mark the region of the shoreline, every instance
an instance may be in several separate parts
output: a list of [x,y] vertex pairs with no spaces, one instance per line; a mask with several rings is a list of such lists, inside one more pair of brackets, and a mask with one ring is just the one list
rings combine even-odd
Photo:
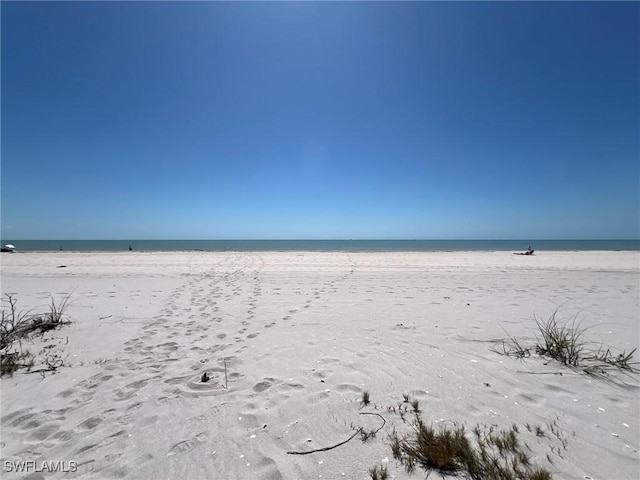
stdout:
[[17,246],[22,251],[67,251],[91,251],[95,252],[128,251],[130,246],[136,251],[168,252],[172,251],[251,252],[266,252],[270,251],[291,252],[310,252],[314,251],[349,252],[433,252],[444,251],[448,252],[465,251],[523,251],[530,245],[539,252],[548,251],[640,251],[640,240],[538,240],[534,239],[510,240],[148,240],[114,240],[110,241],[100,240],[49,240],[45,241],[33,240],[19,240],[5,241]]
[[[15,254],[32,254],[36,253],[41,254],[47,253],[49,254],[62,252],[67,253],[89,253],[100,254],[121,253],[125,254],[138,253],[145,253],[149,254],[158,253],[191,253],[198,252],[209,253],[254,254],[283,253],[292,254],[299,253],[309,254],[316,253],[372,253],[376,254],[393,253],[413,253],[436,254],[441,253],[445,254],[466,253],[519,253],[511,249],[499,250],[494,249],[488,250],[357,250],[339,249],[333,250],[329,249],[325,250],[288,250],[284,249],[280,250],[275,249],[269,250],[216,250],[196,249],[174,250],[155,250],[135,249],[131,251],[119,250],[82,250],[65,249],[61,250],[32,250],[24,251],[2,252],[8,255]],[[543,254],[566,253],[640,253],[640,250],[569,250],[536,250],[532,256],[539,256]]]

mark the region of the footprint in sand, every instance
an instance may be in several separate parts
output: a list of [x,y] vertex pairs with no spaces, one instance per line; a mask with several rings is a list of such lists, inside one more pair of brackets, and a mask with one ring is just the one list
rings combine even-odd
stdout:
[[340,393],[351,393],[358,394],[362,392],[362,388],[352,384],[340,384],[336,386],[336,390]]
[[167,455],[172,456],[187,453],[191,451],[197,447],[205,441],[208,435],[204,432],[200,432],[202,433],[197,434],[194,438],[182,441],[172,446]]
[[108,454],[104,456],[103,460],[108,463],[114,462],[115,461],[122,456],[122,453],[114,453],[112,454]]
[[135,421],[135,417],[131,415],[127,414],[120,416],[116,421],[121,425],[127,425],[131,424]]
[[[8,424],[11,420],[16,420],[25,416],[26,415],[28,415],[31,410],[32,409],[29,408],[25,409],[21,409],[6,415],[1,418],[0,422],[4,425]],[[10,425],[15,426],[13,423]]]
[[22,431],[26,431],[38,428],[52,418],[48,415],[43,413],[27,413],[29,414],[22,415],[12,421],[10,425],[17,428]]
[[95,428],[103,421],[103,417],[101,416],[94,416],[79,424],[78,427],[79,428],[83,430],[91,430]]
[[76,433],[72,431],[66,430],[61,430],[56,433],[52,438],[52,440],[54,440],[62,442],[66,442],[70,440],[76,436]]
[[150,381],[155,379],[162,378],[159,376],[155,376],[148,378],[144,379],[133,382],[125,386],[117,391],[113,398],[117,401],[121,401],[126,400],[131,398],[137,394],[139,390],[146,386]]
[[57,423],[55,424],[47,424],[43,425],[36,429],[28,435],[26,441],[30,443],[34,442],[39,443],[46,439],[59,430],[62,424]]
[[268,377],[259,382],[254,385],[253,390],[256,392],[262,392],[267,390],[272,387],[275,383],[279,383],[280,382],[276,379],[269,377]]
[[290,382],[285,383],[284,386],[283,391],[296,390],[303,390],[306,386],[303,384],[290,381]]
[[153,424],[157,422],[159,418],[157,415],[151,415],[153,416],[145,417],[141,418],[139,422],[138,423],[140,427],[145,427]]
[[65,390],[56,395],[57,397],[66,398],[73,394],[74,392],[74,390],[70,389],[66,390]]
[[112,445],[115,442],[126,433],[125,430],[121,430],[108,436],[96,444],[92,444],[81,447],[76,453],[78,455],[82,455],[90,451]]
[[282,480],[283,476],[277,467],[276,462],[272,459],[267,457],[263,457],[258,459],[251,462],[251,466],[258,472],[258,478],[273,480]]

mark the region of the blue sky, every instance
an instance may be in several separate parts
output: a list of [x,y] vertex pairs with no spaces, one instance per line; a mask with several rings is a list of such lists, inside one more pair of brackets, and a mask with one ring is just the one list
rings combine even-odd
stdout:
[[74,2],[64,3],[2,2],[2,95],[1,234],[4,239],[414,239],[579,239],[640,238],[640,3],[575,2],[509,3],[363,3]]

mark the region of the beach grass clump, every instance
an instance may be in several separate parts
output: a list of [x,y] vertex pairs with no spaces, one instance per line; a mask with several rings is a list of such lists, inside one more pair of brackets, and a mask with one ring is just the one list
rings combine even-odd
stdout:
[[533,463],[528,453],[528,447],[519,440],[519,428],[515,425],[507,429],[499,429],[493,426],[489,427],[479,425],[474,428],[472,434],[468,433],[463,425],[454,424],[450,426],[442,425],[436,428],[423,422],[421,418],[416,417],[413,434],[401,439],[395,431],[391,434],[391,447],[394,458],[404,465],[407,471],[412,472],[418,465],[428,472],[434,471],[443,476],[454,475],[477,480],[552,480],[551,472]]
[[584,353],[586,343],[584,339],[584,334],[588,328],[583,328],[575,316],[570,325],[568,322],[562,324],[556,319],[557,309],[545,322],[534,316],[535,321],[540,335],[536,348],[536,352],[541,355],[549,357],[566,365],[578,367]]
[[22,345],[27,342],[32,343],[37,336],[42,337],[46,333],[71,323],[65,313],[69,305],[70,296],[66,296],[58,303],[52,298],[49,311],[35,315],[29,311],[17,311],[17,301],[12,295],[7,294],[4,300],[9,307],[0,311],[0,376],[7,375],[11,376],[19,370],[24,368],[31,372],[41,356],[43,368],[38,371],[54,371],[64,363],[60,354],[53,345],[48,345],[43,348],[38,355],[34,355]]
[[360,403],[364,406],[366,406],[370,404],[370,395],[369,391],[364,390],[362,394],[362,399],[361,397]]
[[606,377],[608,373],[617,372],[630,375],[640,375],[640,363],[634,360],[636,348],[616,354],[612,352],[610,348],[601,345],[594,349],[590,347],[593,343],[586,341],[585,334],[591,327],[583,327],[576,317],[571,320],[563,322],[557,319],[557,309],[546,321],[534,317],[538,332],[536,336],[536,344],[530,347],[522,344],[517,338],[510,336],[499,346],[491,349],[498,354],[521,359],[529,357],[533,349],[540,356],[547,357],[567,366],[579,369],[589,375],[600,377]]

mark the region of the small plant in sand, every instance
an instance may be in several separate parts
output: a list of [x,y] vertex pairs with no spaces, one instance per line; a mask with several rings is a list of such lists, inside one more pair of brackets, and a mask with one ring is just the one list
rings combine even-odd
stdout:
[[22,351],[17,351],[5,353],[5,352],[0,353],[0,376],[8,375],[11,376],[23,367],[29,370],[35,365],[34,355],[27,350]]
[[530,348],[524,346],[514,337],[510,336],[505,340],[503,340],[500,347],[494,347],[490,349],[499,354],[520,359],[530,357],[531,353]]
[[375,466],[371,468],[370,467],[369,474],[371,479],[374,480],[385,480],[389,478],[388,470],[386,466],[384,465],[380,465],[382,466]]
[[636,349],[618,354],[612,353],[610,348],[600,345],[597,350],[588,348],[589,344],[585,338],[585,332],[591,327],[582,327],[581,323],[575,317],[570,321],[561,322],[557,318],[557,310],[545,321],[541,320],[534,316],[538,332],[536,345],[532,347],[523,346],[516,338],[510,336],[502,342],[501,347],[491,349],[499,354],[522,359],[530,356],[532,350],[541,356],[550,358],[570,367],[577,368],[590,375],[604,377],[608,373],[616,371],[625,374],[636,375],[640,374],[640,364],[633,360]]
[[359,429],[360,437],[363,442],[367,442],[370,439],[376,436],[377,430],[373,429],[365,429],[361,427]]
[[[23,342],[33,343],[34,339],[40,335],[40,339],[46,333],[71,323],[66,317],[65,312],[69,305],[69,296],[64,297],[58,304],[52,299],[48,312],[33,315],[30,311],[18,312],[16,299],[8,293],[4,300],[8,306],[8,312],[4,308],[0,313],[0,376],[12,375],[22,368],[32,371],[42,372],[47,371],[54,371],[64,364],[64,359],[56,345],[50,344],[44,346],[38,355],[34,355],[24,348]],[[37,366],[41,366],[36,370],[32,370]]]
[[362,397],[360,403],[364,406],[366,406],[370,404],[370,394],[367,390],[363,391]]
[[612,371],[617,371],[623,373],[636,375],[640,374],[640,363],[631,361],[637,349],[635,348],[627,353],[626,351],[616,355],[607,348],[600,346],[598,350],[587,355],[584,360],[585,365],[583,371],[590,375],[599,376],[603,376]]

